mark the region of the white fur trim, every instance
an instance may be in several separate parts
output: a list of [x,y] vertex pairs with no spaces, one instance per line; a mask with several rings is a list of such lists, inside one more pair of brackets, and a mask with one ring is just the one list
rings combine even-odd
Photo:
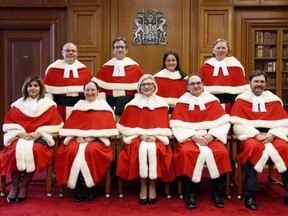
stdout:
[[147,161],[148,147],[147,142],[141,141],[139,148],[138,156],[139,162],[139,174],[141,178],[147,178],[148,176],[148,166]]
[[[263,91],[263,93],[261,95],[263,98],[266,104],[267,103],[271,102],[275,102],[277,101],[281,103],[283,107],[283,103],[281,99],[277,96],[271,92],[267,90],[265,91]],[[236,97],[237,100],[239,98],[249,102],[250,104],[252,100],[253,102],[254,94],[250,91],[252,90],[247,90],[249,91],[246,91]]]
[[156,146],[155,142],[150,142],[146,143],[148,144],[148,154],[149,170],[149,179],[154,180],[158,179],[157,178],[157,163],[156,150]]
[[199,183],[201,179],[202,175],[203,168],[205,163],[205,153],[204,153],[202,148],[199,147],[201,146],[197,144],[198,147],[200,151],[200,155],[199,153],[195,166],[192,176],[192,179],[191,180],[195,183]]
[[171,136],[172,134],[172,132],[170,128],[154,128],[150,129],[136,128],[132,128],[126,127],[118,123],[117,122],[117,127],[118,129],[123,135],[128,136],[133,136],[138,135],[136,136],[143,135],[161,136]]
[[[242,65],[241,64],[235,57],[231,56],[232,57],[226,57],[223,59],[225,62],[228,68],[229,67],[238,67],[242,69],[244,75],[245,77],[245,71]],[[212,66],[215,66],[219,61],[214,57],[213,57],[209,59],[204,62],[204,63],[208,64]]]
[[[153,77],[165,78],[173,80],[179,80],[181,77],[180,73],[178,72],[180,71],[176,71],[172,72],[165,68],[155,74]],[[184,80],[187,80],[188,77],[186,77],[188,76],[184,77]]]
[[249,85],[247,83],[246,85],[238,86],[219,86],[215,85],[211,86],[204,86],[204,91],[206,91],[210,92],[214,94],[222,94],[224,93],[236,95],[241,93],[245,91],[250,89]]
[[268,133],[270,133],[276,136],[276,137],[281,139],[285,141],[286,142],[288,142],[288,128],[286,127],[280,127],[278,128],[273,128],[268,131]]
[[95,101],[91,102],[90,102],[86,100],[80,100],[74,105],[73,110],[74,112],[75,110],[84,111],[92,110],[99,111],[99,110],[101,111],[103,110],[111,112],[113,115],[113,111],[109,104],[105,101],[104,100],[100,100],[96,99]]
[[30,117],[36,117],[40,116],[51,107],[53,106],[56,107],[56,103],[50,99],[51,98],[45,97],[43,98],[38,101],[38,105],[36,109],[35,110],[29,109],[25,109],[24,107],[24,103],[26,103],[26,100],[23,100],[23,97],[19,99],[10,105],[12,106],[10,107],[15,107],[21,111],[24,114]]
[[211,150],[208,146],[202,146],[202,147],[204,150],[205,155],[206,159],[205,159],[209,173],[210,173],[210,177],[213,179],[218,178],[220,175],[214,158],[213,154]]
[[[57,60],[48,66],[45,72],[46,75],[48,71],[51,68],[65,69],[65,65],[68,63],[66,62],[62,59],[59,59]],[[87,67],[76,59],[74,63],[73,62],[73,67],[74,65],[77,69],[85,67],[85,68]]]
[[287,168],[283,160],[276,149],[275,148],[272,143],[269,143],[265,145],[265,148],[272,161],[273,161],[279,173],[282,173],[286,171],[287,169]]
[[[111,83],[103,81],[95,77],[93,77],[92,80],[96,82],[99,86],[99,87],[103,88],[107,90],[137,90],[138,83],[137,82],[133,83]],[[82,89],[83,91],[83,86]]]
[[[151,95],[151,99],[153,100],[154,108],[156,108],[167,107],[168,109],[168,105],[163,98],[155,94],[154,93],[152,97]],[[130,101],[126,106],[126,107],[131,106],[136,106],[138,107],[141,102],[143,98],[143,95],[138,93],[136,93],[133,100]],[[143,105],[145,106],[143,107],[149,107],[147,103]]]
[[230,124],[228,123],[225,124],[220,126],[216,128],[211,128],[208,132],[208,134],[210,134],[214,136],[216,138],[221,142],[225,144],[227,143],[227,135],[229,131],[230,127]]
[[68,180],[67,185],[69,188],[74,189],[76,185],[77,179],[80,171],[81,171],[85,181],[86,186],[89,188],[94,186],[95,184],[90,172],[88,165],[85,159],[85,150],[88,144],[89,143],[85,143],[83,144],[79,144],[79,148],[76,156],[73,162],[70,172]]
[[33,147],[34,141],[32,140],[25,140],[20,138],[17,143],[16,148],[16,165],[18,170],[21,171],[25,171],[28,173],[34,172],[36,168],[35,169],[35,164],[33,152]]
[[16,124],[11,123],[13,124],[8,123],[10,124],[3,124],[3,130],[5,134],[4,135],[4,146],[10,146],[13,140],[17,138],[18,135],[22,132],[24,132],[25,134],[26,130],[21,126],[22,125]]
[[[126,57],[122,60],[124,63],[124,67],[127,66],[134,65],[138,65],[138,63],[131,59],[132,58]],[[104,64],[104,65],[113,66],[114,66],[116,61],[118,60],[114,57],[114,58],[111,59]]]

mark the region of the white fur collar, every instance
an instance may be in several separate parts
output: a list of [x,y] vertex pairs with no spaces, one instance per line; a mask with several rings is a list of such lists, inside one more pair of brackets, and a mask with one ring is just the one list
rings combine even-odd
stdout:
[[[45,74],[47,74],[48,70],[51,68],[56,68],[65,69],[65,65],[68,63],[66,62],[62,59],[59,59],[57,60],[51,64],[50,64],[46,70]],[[85,67],[85,68],[87,67],[76,59],[74,63],[72,65],[76,67],[78,70],[78,68],[82,68]]]
[[55,106],[56,108],[56,103],[50,99],[51,98],[45,97],[43,98],[38,101],[38,106],[34,109],[28,109],[26,108],[30,106],[26,106],[25,103],[29,103],[29,101],[25,100],[24,102],[23,97],[12,103],[11,107],[15,107],[19,109],[21,112],[30,117],[37,117],[41,115],[48,109],[52,106]]
[[79,100],[74,106],[72,111],[77,110],[81,111],[96,110],[105,110],[109,111],[113,113],[113,111],[112,109],[106,101],[102,100],[96,100],[98,99],[94,100],[96,101],[90,102],[86,100]]
[[[283,103],[280,98],[271,92],[267,90],[266,91],[262,91],[264,92],[260,95],[263,97],[265,103],[271,102],[275,102],[277,101],[281,103],[283,106]],[[254,96],[254,94],[250,91],[252,90],[248,90],[244,92],[238,96],[237,96],[236,100],[237,99],[239,98],[249,102],[252,103]]]
[[[165,68],[163,69],[154,75],[154,77],[165,78],[171,79],[173,80],[177,80],[181,78],[181,76],[179,72],[180,71],[176,71],[172,72]],[[187,75],[186,77],[183,79],[187,79]]]
[[[124,64],[124,68],[125,66],[134,65],[138,65],[138,63],[131,59],[132,58],[126,57],[122,60]],[[116,61],[118,60],[114,57],[115,58],[113,58],[104,64],[106,66],[114,66]]]
[[[205,104],[209,102],[216,101],[216,100],[219,101],[215,96],[210,93],[206,91],[205,91],[199,96],[203,99],[204,103]],[[183,103],[190,104],[190,102],[192,95],[188,92],[185,93],[178,99],[177,104],[178,102]],[[197,99],[194,104],[199,106]]]
[[[244,73],[244,69],[240,62],[234,57],[226,57],[222,60],[226,62],[227,67],[240,67],[243,71]],[[217,62],[218,63],[219,61],[214,57],[212,58],[211,58],[205,61],[205,63],[210,65],[215,66]]]
[[[152,100],[154,104],[154,108],[167,107],[168,109],[168,105],[163,98],[158,96],[155,94],[153,94],[151,99]],[[143,97],[141,94],[137,93],[137,95],[136,93],[134,99],[127,104],[126,107],[129,106],[136,106],[138,107],[142,101]],[[142,107],[148,107],[149,109],[149,104],[147,103]]]

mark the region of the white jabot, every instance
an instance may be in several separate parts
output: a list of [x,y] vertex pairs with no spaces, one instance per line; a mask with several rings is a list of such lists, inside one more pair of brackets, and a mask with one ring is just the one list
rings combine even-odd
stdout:
[[222,68],[223,74],[224,76],[228,76],[229,74],[227,68],[226,62],[223,60],[221,61],[217,61],[214,67],[213,76],[218,76],[220,67]]
[[74,79],[75,78],[79,78],[79,76],[77,68],[74,64],[66,64],[65,66],[63,78],[69,78],[70,76],[70,70],[72,70],[73,74]]
[[206,108],[204,104],[204,100],[200,97],[198,97],[192,96],[190,100],[189,109],[190,110],[194,110],[195,108],[196,100],[197,100],[200,110],[205,110]]
[[253,102],[252,111],[255,112],[259,112],[259,109],[258,109],[260,105],[260,111],[262,112],[266,112],[266,109],[263,97],[261,96],[254,96],[253,98]]
[[24,109],[29,110],[33,113],[34,113],[36,109],[37,109],[39,104],[38,103],[38,97],[37,97],[34,99],[30,97],[28,97],[23,103],[23,105]]
[[149,97],[147,97],[144,95],[142,95],[142,98],[139,104],[139,108],[142,109],[143,109],[144,105],[147,103],[148,103],[148,107],[150,110],[154,110],[154,108],[155,108],[153,99],[154,97],[153,95]]
[[125,76],[124,63],[124,61],[122,60],[116,60],[115,63],[113,73],[112,75],[113,77],[117,77],[121,76],[121,77]]

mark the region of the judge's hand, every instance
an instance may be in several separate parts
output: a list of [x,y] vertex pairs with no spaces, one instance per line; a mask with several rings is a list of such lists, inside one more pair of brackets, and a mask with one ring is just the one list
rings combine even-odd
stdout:
[[83,140],[85,140],[85,142],[89,143],[95,140],[95,137],[87,137]]
[[84,138],[82,137],[76,137],[76,141],[80,144],[84,144],[85,142]]
[[200,135],[193,135],[191,138],[194,142],[202,146],[207,146],[209,144],[207,140],[203,137]]
[[208,142],[208,144],[214,140],[216,138],[214,136],[210,134],[206,134],[203,138]]
[[274,135],[270,133],[260,133],[256,135],[255,138],[260,141],[264,144],[271,143],[274,139]]
[[[31,134],[23,132],[22,132],[18,134],[18,137],[26,140],[33,140],[36,138],[33,138],[38,136],[35,134],[39,134],[37,133],[29,133]],[[39,135],[38,139],[40,137],[40,133]]]
[[140,138],[140,140],[147,142],[156,142],[156,137],[154,136],[146,135],[142,135],[138,138]]

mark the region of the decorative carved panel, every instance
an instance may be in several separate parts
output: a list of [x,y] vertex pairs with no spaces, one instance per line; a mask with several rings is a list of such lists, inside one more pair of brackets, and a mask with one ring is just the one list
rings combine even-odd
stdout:
[[[101,5],[101,0],[70,0],[70,5],[73,6],[97,6]],[[108,0],[104,0],[106,1]]]
[[90,53],[92,54],[86,53],[78,53],[79,57],[78,56],[78,60],[86,66],[93,75],[96,75],[96,73],[98,70],[102,65],[99,59],[100,54],[96,54]]

